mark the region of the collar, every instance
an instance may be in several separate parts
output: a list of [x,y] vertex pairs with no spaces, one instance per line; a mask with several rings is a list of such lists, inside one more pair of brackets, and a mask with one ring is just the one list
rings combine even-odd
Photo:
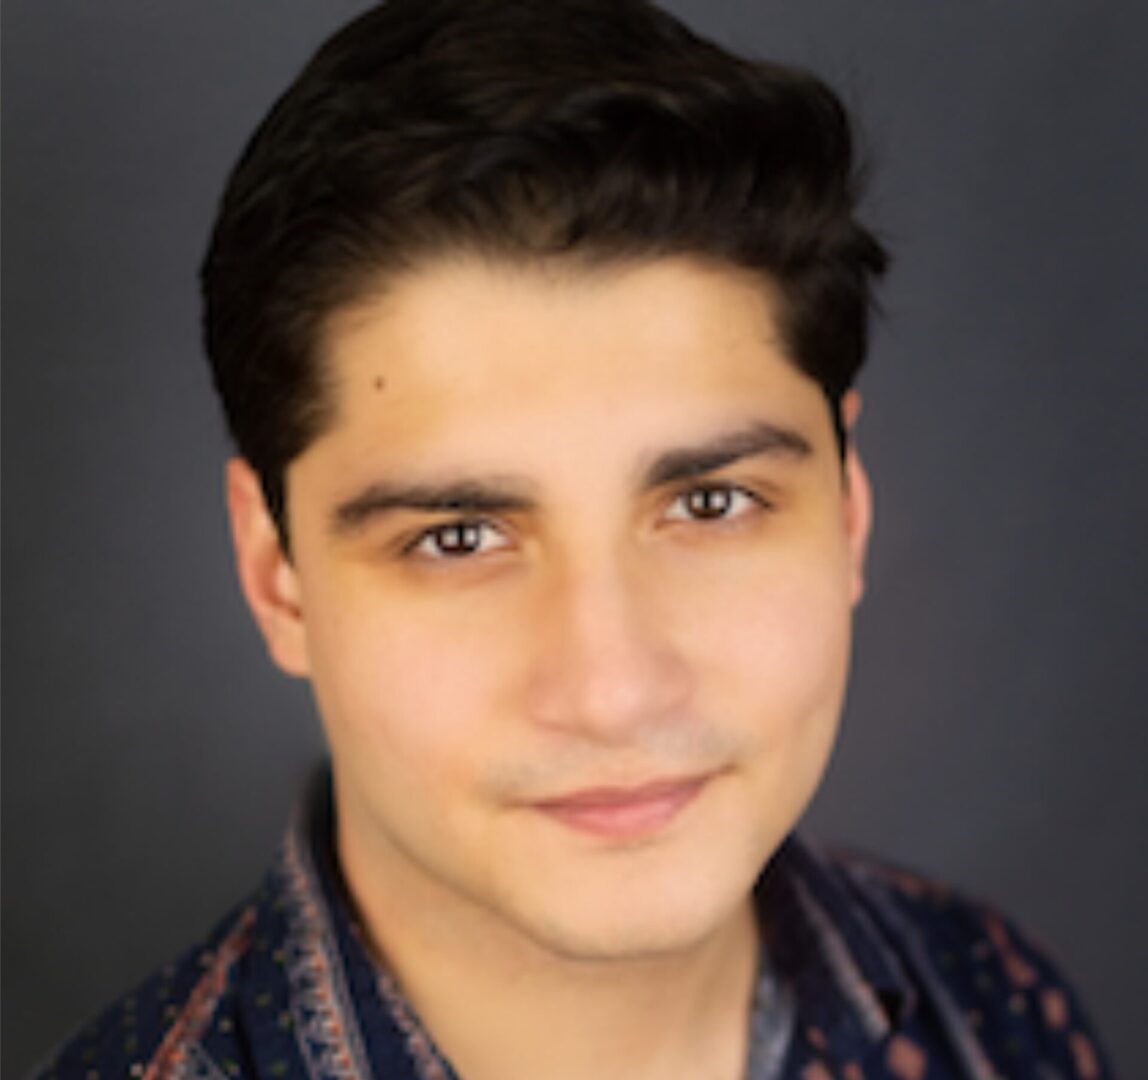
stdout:
[[905,1022],[916,1006],[916,994],[891,937],[860,885],[849,874],[844,863],[815,844],[794,834],[783,843],[764,871],[755,893],[768,951],[782,978],[793,988],[800,1031],[818,1050],[843,1060],[860,1057]]

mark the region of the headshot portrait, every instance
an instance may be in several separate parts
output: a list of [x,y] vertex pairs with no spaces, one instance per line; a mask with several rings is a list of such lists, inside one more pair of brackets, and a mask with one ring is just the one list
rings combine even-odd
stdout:
[[1139,1011],[1143,983],[1148,663],[1148,492],[1142,434],[1148,424],[1145,87],[1137,51],[1148,17],[1130,3],[782,4],[729,0],[409,0],[171,5],[24,2],[7,10],[5,94],[5,692],[2,1069],[45,1080],[283,1078],[425,1080],[1112,1080],[1148,1059]]

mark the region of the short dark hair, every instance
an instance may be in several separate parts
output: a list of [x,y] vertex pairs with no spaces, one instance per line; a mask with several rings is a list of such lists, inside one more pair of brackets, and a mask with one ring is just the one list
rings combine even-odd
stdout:
[[796,68],[735,57],[643,0],[392,0],[356,18],[324,44],[258,127],[229,178],[201,274],[206,349],[236,448],[258,473],[269,509],[285,529],[285,469],[323,430],[332,410],[319,352],[329,317],[393,275],[447,252],[469,251],[516,261],[562,259],[598,263],[692,254],[760,273],[776,290],[783,343],[796,365],[824,388],[841,447],[845,447],[839,404],[865,359],[873,281],[887,266],[885,249],[855,218],[860,186],[849,119],[837,96],[817,78]]

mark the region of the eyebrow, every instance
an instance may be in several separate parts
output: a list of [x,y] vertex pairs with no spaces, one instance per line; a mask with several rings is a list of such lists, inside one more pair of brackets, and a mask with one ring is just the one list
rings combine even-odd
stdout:
[[644,482],[645,488],[655,488],[708,474],[747,458],[765,455],[801,460],[809,457],[813,451],[810,441],[797,430],[765,421],[757,421],[744,428],[725,434],[696,446],[669,450],[657,456],[646,471]]
[[[371,521],[397,511],[456,514],[470,516],[523,512],[532,509],[537,502],[525,492],[526,482],[503,478],[471,478],[437,484],[375,482],[336,506],[331,516],[331,530],[338,535],[356,532]],[[811,442],[797,430],[762,420],[699,444],[671,449],[658,454],[643,472],[642,487],[648,491],[708,474],[750,457],[765,455],[801,460],[813,453]]]
[[534,503],[530,498],[499,481],[462,480],[443,484],[393,484],[382,482],[372,484],[335,508],[332,518],[333,530],[339,533],[348,533],[361,528],[368,520],[396,511],[474,515],[508,513],[529,509]]

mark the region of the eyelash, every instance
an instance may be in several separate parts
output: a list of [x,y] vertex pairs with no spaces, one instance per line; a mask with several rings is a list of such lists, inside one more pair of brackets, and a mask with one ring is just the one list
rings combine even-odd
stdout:
[[[665,517],[672,522],[715,523],[734,521],[756,510],[769,510],[772,504],[758,494],[737,485],[720,483],[710,483],[691,487],[676,494]],[[482,518],[461,518],[435,525],[420,532],[400,549],[402,556],[440,561],[463,560],[484,554],[480,537],[474,534],[500,534],[498,527],[492,522]],[[712,500],[715,496],[727,500],[725,510],[710,514],[696,512],[699,508],[695,505],[693,513],[688,509],[689,499]],[[468,534],[477,544],[463,545],[465,550],[445,551],[442,544],[444,536],[455,533],[456,541]],[[683,513],[675,514],[673,508],[681,508]],[[744,500],[740,508],[736,508],[738,500]]]

